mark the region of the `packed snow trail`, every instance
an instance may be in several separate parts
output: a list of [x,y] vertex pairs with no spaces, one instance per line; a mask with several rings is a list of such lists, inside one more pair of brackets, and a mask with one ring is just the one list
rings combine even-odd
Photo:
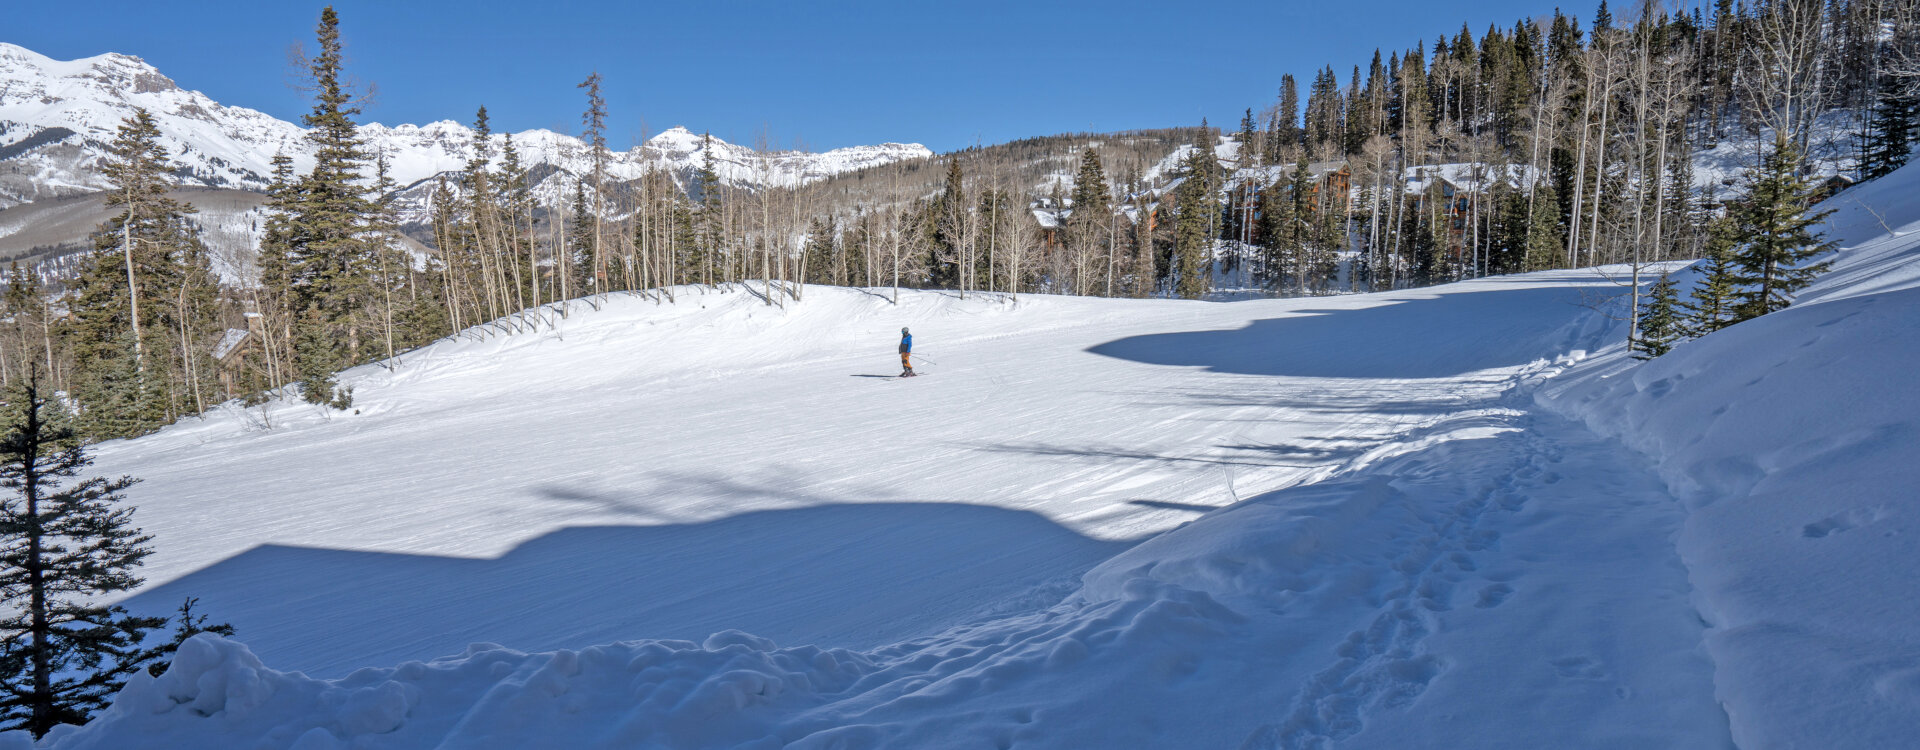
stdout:
[[[395,369],[360,368],[343,379],[354,388],[356,411],[332,413],[298,404],[228,411],[145,438],[102,445],[99,470],[140,476],[140,523],[160,541],[135,609],[168,612],[188,595],[238,628],[267,663],[334,677],[364,665],[433,658],[482,640],[532,652],[643,637],[699,638],[730,627],[782,642],[866,649],[1067,594],[1081,573],[1132,543],[1242,498],[1327,475],[1343,461],[1506,386],[1508,371],[1580,346],[1566,327],[1587,312],[1573,303],[1590,277],[1575,274],[1390,295],[1225,304],[1028,297],[1019,300],[908,292],[899,307],[869,292],[818,287],[784,310],[745,292],[681,292],[672,306],[629,295],[574,309],[555,329],[443,343],[405,357]],[[887,382],[861,375],[893,375],[899,326],[912,325],[933,377]]]

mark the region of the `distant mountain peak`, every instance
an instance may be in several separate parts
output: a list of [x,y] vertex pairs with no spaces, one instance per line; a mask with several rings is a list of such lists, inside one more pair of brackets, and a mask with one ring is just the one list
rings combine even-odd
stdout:
[[[139,57],[114,52],[70,61],[55,60],[17,45],[0,42],[0,161],[18,168],[0,171],[0,208],[48,197],[91,192],[106,186],[99,172],[108,140],[137,107],[154,115],[170,155],[181,165],[177,180],[184,185],[261,191],[267,186],[274,154],[288,153],[301,171],[312,164],[312,148],[302,127],[244,107],[222,105],[200,92],[184,88]],[[824,153],[760,152],[713,138],[714,156],[724,182],[737,187],[756,188],[797,185],[852,170],[932,155],[918,144],[888,144],[838,149]],[[407,186],[446,171],[462,169],[472,156],[474,131],[457,121],[441,120],[422,125],[369,123],[360,127],[368,146],[387,157],[394,181]],[[696,168],[703,135],[676,125],[630,150],[613,152],[607,168],[615,179],[635,179],[651,168],[683,175]],[[576,136],[546,130],[531,130],[512,135],[529,167],[545,164],[576,176],[588,168],[587,148]]]

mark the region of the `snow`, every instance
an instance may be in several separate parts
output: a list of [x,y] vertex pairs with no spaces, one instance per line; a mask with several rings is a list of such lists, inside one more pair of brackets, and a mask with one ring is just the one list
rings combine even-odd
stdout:
[[227,328],[221,338],[210,351],[212,358],[217,361],[225,360],[249,335],[249,331],[244,329]]
[[1912,459],[1920,445],[1920,398],[1913,392],[1920,314],[1920,207],[1915,188],[1920,172],[1912,167],[1842,193],[1825,205],[1838,209],[1827,223],[1843,247],[1838,265],[1786,310],[1704,337],[1644,366],[1599,361],[1543,392],[1543,402],[1648,455],[1690,514],[1676,545],[1688,564],[1700,613],[1712,626],[1705,643],[1717,666],[1716,685],[1742,747],[1890,747],[1906,745],[1920,723],[1920,607],[1910,594],[1920,558],[1909,537],[1916,532],[1912,502],[1920,473]]
[[1404,189],[1408,195],[1424,194],[1435,182],[1443,180],[1469,192],[1479,192],[1498,184],[1521,188],[1529,186],[1538,178],[1537,171],[1529,165],[1519,164],[1500,165],[1472,163],[1450,163],[1409,167],[1404,169]]
[[[345,374],[357,408],[337,413],[282,400],[99,446],[97,472],[139,476],[136,519],[158,541],[131,609],[164,614],[189,595],[239,638],[198,637],[162,678],[137,678],[94,723],[49,734],[39,748],[605,748],[1146,747],[1336,748],[1903,747],[1920,727],[1920,654],[1911,501],[1920,410],[1911,375],[1920,358],[1920,166],[1836,196],[1840,264],[1792,308],[1682,345],[1650,364],[1625,357],[1622,323],[1590,303],[1621,288],[1594,270],[1542,272],[1402,292],[1230,303],[989,295],[807,287],[802,303],[767,306],[759,285],[677,290],[673,303],[632,294],[548,308]],[[923,379],[893,379],[899,326],[914,328]]]
[[[0,185],[0,207],[51,195],[98,190],[105,185],[97,169],[119,125],[140,106],[152,113],[172,158],[190,172],[182,184],[264,191],[276,153],[293,156],[296,172],[312,168],[312,147],[303,128],[251,109],[221,105],[200,92],[186,90],[137,57],[111,53],[72,61],[57,61],[15,45],[0,43],[0,134],[21,133],[13,142],[54,126],[77,132],[64,141],[74,153],[45,147],[14,159],[30,161],[45,172],[30,186]],[[842,148],[820,153],[793,151],[760,152],[715,139],[716,166],[726,184],[746,187],[795,186],[854,170],[933,155],[924,145],[892,143]],[[473,130],[459,123],[445,120],[424,125],[367,123],[359,128],[369,150],[386,154],[394,181],[404,187],[465,166],[472,156]],[[703,159],[698,137],[678,126],[631,149],[613,152],[606,169],[617,180],[635,180],[649,168],[684,173],[699,167]],[[511,135],[528,166],[551,163],[575,175],[590,173],[590,155],[580,138],[537,128]],[[495,134],[496,154],[508,135]]]

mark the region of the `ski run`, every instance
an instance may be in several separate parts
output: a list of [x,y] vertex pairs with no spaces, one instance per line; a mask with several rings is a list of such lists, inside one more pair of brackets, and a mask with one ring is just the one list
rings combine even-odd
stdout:
[[[1046,748],[1896,748],[1920,737],[1920,635],[1913,488],[1920,485],[1920,166],[1835,197],[1838,264],[1789,309],[1706,336],[1646,364],[1624,356],[1615,269],[1546,272],[1378,294],[1225,303],[981,295],[807,287],[802,302],[770,307],[752,285],[554,305],[346,375],[358,410],[336,413],[287,401],[223,409],[144,438],[100,445],[96,474],[137,476],[137,521],[158,540],[130,609],[164,614],[189,595],[238,629],[235,640],[197,636],[163,677],[139,676],[88,726],[0,737],[2,748]],[[910,324],[930,378],[896,382],[895,330]]]

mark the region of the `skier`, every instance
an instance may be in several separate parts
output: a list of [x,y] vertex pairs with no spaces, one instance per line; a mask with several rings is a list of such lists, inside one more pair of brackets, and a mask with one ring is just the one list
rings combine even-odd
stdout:
[[908,328],[904,327],[901,330],[902,337],[899,346],[899,351],[904,369],[900,377],[915,377],[912,367],[910,358],[912,345],[912,338]]

